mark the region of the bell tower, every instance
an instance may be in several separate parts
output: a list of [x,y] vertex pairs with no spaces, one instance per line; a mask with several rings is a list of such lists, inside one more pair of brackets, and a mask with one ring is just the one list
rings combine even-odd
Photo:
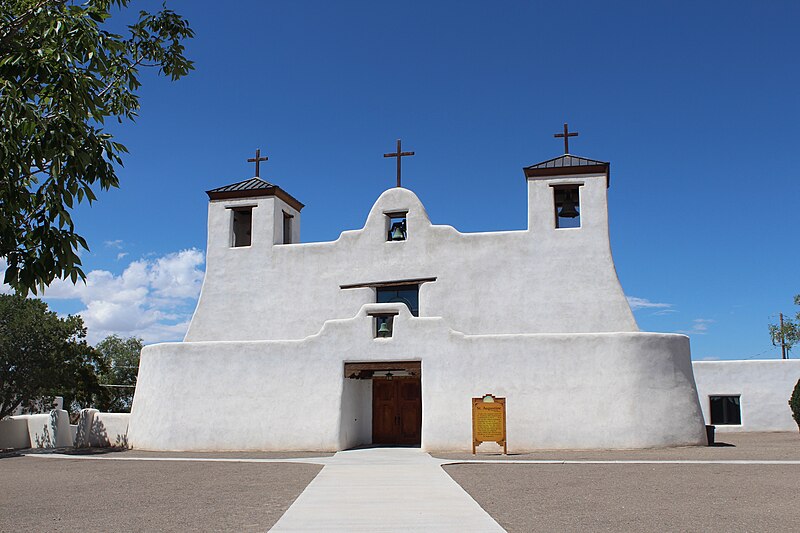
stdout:
[[528,185],[528,229],[536,233],[567,229],[586,230],[592,233],[603,229],[607,234],[607,191],[610,175],[610,163],[566,154],[565,155],[523,168]]
[[596,236],[599,231],[608,237],[607,207],[607,198],[606,191],[610,182],[610,163],[571,155],[569,149],[569,138],[578,136],[579,132],[570,132],[566,122],[561,133],[554,134],[554,138],[564,138],[564,155],[523,168],[528,184],[528,230],[537,233],[568,229],[581,230],[581,234],[592,234]]
[[260,249],[277,245],[296,243],[300,241],[300,212],[304,205],[282,189],[257,177],[248,180],[206,191],[209,197],[209,220],[208,251],[230,248],[247,248]]

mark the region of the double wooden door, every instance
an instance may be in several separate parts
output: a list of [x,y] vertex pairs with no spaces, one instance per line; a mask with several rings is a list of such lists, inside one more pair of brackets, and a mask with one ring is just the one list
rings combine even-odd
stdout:
[[407,378],[403,377],[394,379],[373,378],[373,414],[372,418],[373,444],[397,444],[408,445],[421,444],[421,386],[419,378]]

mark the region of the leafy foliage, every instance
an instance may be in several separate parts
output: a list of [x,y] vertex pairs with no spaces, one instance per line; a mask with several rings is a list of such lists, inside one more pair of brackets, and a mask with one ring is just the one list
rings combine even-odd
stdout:
[[[784,316],[783,327],[779,324],[769,324],[768,326],[773,346],[780,346],[782,338],[787,350],[787,354],[792,347],[800,341],[800,311],[793,320]],[[796,295],[794,298],[795,305],[800,305],[800,295]]]
[[124,339],[116,335],[110,335],[96,345],[95,349],[103,359],[105,368],[98,376],[101,384],[104,388],[108,389],[103,397],[97,399],[94,407],[106,412],[130,412],[138,370],[140,353],[143,347],[142,339],[132,337]]
[[794,420],[798,424],[798,428],[800,428],[800,379],[795,386],[792,394],[788,403],[791,409]]
[[66,407],[78,402],[87,405],[95,397],[100,397],[105,393],[99,385],[96,372],[104,367],[103,362],[85,340],[86,330],[79,315],[60,318],[53,312],[49,311],[45,303],[37,299],[27,299],[20,296],[0,294],[0,418],[10,415],[19,405],[28,405],[37,400],[62,396]]
[[34,293],[57,278],[85,279],[77,250],[88,249],[87,241],[76,232],[70,211],[77,203],[95,201],[97,188],[105,190],[120,185],[114,165],[121,165],[126,148],[101,128],[107,118],[134,119],[138,108],[139,68],[152,67],[174,80],[184,77],[194,66],[185,56],[183,42],[194,35],[187,22],[166,7],[154,14],[141,11],[136,22],[128,26],[127,38],[104,29],[113,9],[125,9],[131,0],[89,0],[79,6],[68,0],[3,0],[0,4],[0,194],[0,257],[8,262],[4,280],[21,294]]

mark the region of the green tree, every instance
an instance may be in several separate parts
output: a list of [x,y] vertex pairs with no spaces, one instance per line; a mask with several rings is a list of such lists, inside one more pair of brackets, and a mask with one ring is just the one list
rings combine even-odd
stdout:
[[74,404],[88,405],[92,400],[105,394],[98,381],[97,372],[104,369],[103,362],[85,340],[86,330],[79,315],[61,318],[49,310],[45,303],[37,299],[28,299],[20,296],[0,294],[0,418],[10,415],[19,405],[28,405],[35,400],[63,396],[66,408]]
[[[798,312],[794,320],[785,316],[783,322],[782,328],[780,323],[768,325],[769,330],[773,346],[780,346],[782,342],[786,346],[787,356],[792,347],[800,341],[800,312]],[[800,295],[796,295],[794,298],[795,305],[800,305]]]
[[23,295],[49,284],[56,278],[85,279],[77,251],[89,248],[85,239],[76,232],[70,211],[77,203],[95,201],[97,188],[105,190],[119,185],[114,165],[121,165],[126,148],[102,128],[107,118],[134,119],[139,106],[139,68],[152,67],[175,81],[191,71],[193,63],[184,57],[184,41],[194,36],[185,19],[165,7],[153,14],[140,10],[137,21],[127,27],[127,37],[106,30],[112,10],[124,12],[131,0],[89,0],[77,6],[72,0],[1,0],[0,5],[0,180],[0,256],[8,263],[4,281]]
[[107,394],[96,401],[94,406],[102,411],[111,412],[130,412],[138,371],[140,353],[143,347],[142,339],[134,337],[124,339],[116,335],[110,335],[94,346],[96,350],[103,359],[105,368],[98,376],[101,386],[107,389]]
[[795,386],[792,394],[788,403],[792,412],[793,417],[799,428],[800,428],[800,379]]

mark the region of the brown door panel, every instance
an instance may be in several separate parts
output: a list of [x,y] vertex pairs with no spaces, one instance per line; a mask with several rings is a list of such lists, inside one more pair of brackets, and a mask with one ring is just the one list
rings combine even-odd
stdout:
[[397,378],[392,380],[382,379],[373,379],[373,442],[377,444],[419,444],[421,439],[421,390],[419,378]]

